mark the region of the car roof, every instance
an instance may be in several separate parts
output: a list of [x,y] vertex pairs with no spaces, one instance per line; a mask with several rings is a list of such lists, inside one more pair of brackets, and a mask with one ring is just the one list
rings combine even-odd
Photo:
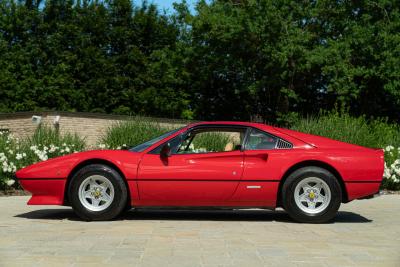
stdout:
[[187,127],[189,128],[197,126],[206,125],[220,125],[225,126],[223,125],[230,126],[240,126],[253,127],[262,129],[267,130],[272,130],[273,128],[274,127],[261,123],[248,122],[238,121],[204,121],[202,122],[198,122],[190,124]]

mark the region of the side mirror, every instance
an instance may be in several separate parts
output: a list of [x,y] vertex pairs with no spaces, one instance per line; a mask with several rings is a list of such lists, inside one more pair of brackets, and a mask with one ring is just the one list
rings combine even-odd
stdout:
[[161,149],[160,153],[160,157],[165,159],[166,158],[170,157],[172,152],[171,149],[170,144],[168,143],[164,145]]

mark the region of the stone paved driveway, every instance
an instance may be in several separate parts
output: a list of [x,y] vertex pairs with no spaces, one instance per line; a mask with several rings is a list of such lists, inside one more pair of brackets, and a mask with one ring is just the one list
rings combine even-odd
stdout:
[[246,267],[257,266],[400,266],[400,195],[388,195],[370,200],[356,201],[342,206],[334,223],[321,225],[300,224],[292,222],[283,211],[274,212],[259,210],[229,211],[131,211],[119,221],[105,222],[80,222],[69,207],[26,206],[27,197],[0,197],[0,266],[93,266],[110,265],[156,267],[177,266],[242,266]]

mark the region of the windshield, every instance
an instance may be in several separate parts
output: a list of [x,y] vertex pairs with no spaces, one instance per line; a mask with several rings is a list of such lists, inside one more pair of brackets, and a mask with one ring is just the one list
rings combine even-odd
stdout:
[[149,147],[165,138],[166,138],[171,135],[177,132],[183,128],[180,128],[173,130],[164,134],[160,136],[150,140],[144,143],[138,145],[129,149],[130,151],[137,152],[141,152],[148,148]]

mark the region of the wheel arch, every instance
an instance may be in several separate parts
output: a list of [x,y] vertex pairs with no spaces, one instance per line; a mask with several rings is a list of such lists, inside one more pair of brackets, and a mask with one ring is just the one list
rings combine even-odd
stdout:
[[281,206],[282,188],[284,183],[290,174],[299,169],[305,167],[309,167],[313,166],[322,168],[327,170],[333,174],[337,179],[341,187],[342,195],[342,202],[344,203],[348,202],[348,197],[345,185],[342,177],[336,168],[335,168],[331,165],[325,162],[317,160],[307,160],[305,161],[299,162],[290,167],[284,174],[281,179],[279,184],[277,198],[277,207]]
[[100,164],[105,165],[113,169],[119,173],[123,179],[124,182],[127,189],[128,197],[128,201],[129,205],[131,203],[131,199],[129,187],[126,178],[124,174],[118,166],[112,162],[111,161],[99,158],[91,158],[93,159],[88,159],[84,160],[75,166],[70,172],[67,178],[67,179],[64,191],[64,205],[69,205],[68,193],[68,189],[73,176],[81,169],[86,166],[94,164]]

